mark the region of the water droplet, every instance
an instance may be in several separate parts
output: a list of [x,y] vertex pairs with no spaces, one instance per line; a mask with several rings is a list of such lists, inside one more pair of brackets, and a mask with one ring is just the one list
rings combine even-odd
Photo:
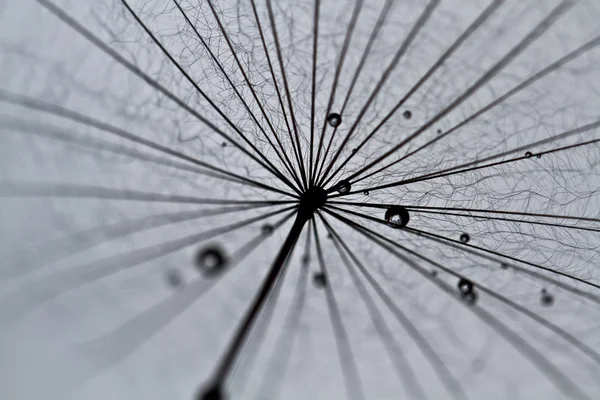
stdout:
[[503,269],[508,269],[509,267],[510,266],[506,263],[501,263],[500,267]]
[[321,272],[315,272],[313,275],[313,284],[318,288],[322,288],[326,286],[327,284],[327,280],[325,274]]
[[366,196],[369,196],[369,192],[370,191],[366,190],[362,193]]
[[438,129],[437,132],[438,135],[442,134],[442,130],[440,129]]
[[538,154],[537,153],[536,158],[540,159],[542,156],[542,154]]
[[347,180],[340,180],[336,186],[336,190],[341,194],[345,194],[351,191],[351,185],[349,181]]
[[227,146],[227,142],[222,142],[221,145],[221,147],[226,147]]
[[353,148],[355,149],[352,149],[351,153],[354,154],[359,150],[357,148]]
[[470,236],[466,233],[462,233],[459,239],[461,243],[468,243],[470,239]]
[[540,302],[542,306],[549,307],[553,305],[554,303],[554,296],[546,291],[547,290],[543,289],[542,292],[540,299]]
[[409,213],[404,206],[392,206],[388,208],[385,214],[385,219],[390,227],[397,228],[401,228],[405,227],[408,223],[410,219]]
[[332,113],[327,117],[327,121],[330,126],[335,128],[339,126],[341,124],[342,120],[340,114],[336,113]]
[[467,279],[463,278],[461,278],[458,283],[457,286],[461,293],[465,294],[473,291],[474,286],[472,282]]
[[205,248],[198,252],[196,259],[196,265],[199,270],[202,274],[206,276],[210,276],[215,275],[221,272],[226,267],[227,261],[225,256],[220,248],[214,246]]
[[183,278],[181,274],[178,270],[174,269],[170,269],[166,272],[165,277],[166,281],[169,286],[173,288],[178,288],[182,286],[183,284]]
[[268,224],[264,224],[261,228],[262,233],[265,235],[270,235],[273,231],[274,229],[272,225]]
[[412,116],[412,112],[408,110],[406,110],[405,112],[404,110],[403,117],[408,120],[409,118],[410,120]]
[[528,152],[525,153],[525,157],[528,158],[532,157],[532,153],[528,151]]

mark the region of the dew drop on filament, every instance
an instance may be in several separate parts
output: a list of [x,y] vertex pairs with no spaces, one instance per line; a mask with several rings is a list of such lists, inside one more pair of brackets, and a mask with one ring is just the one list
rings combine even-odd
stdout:
[[468,243],[470,239],[470,236],[466,233],[462,233],[459,239],[461,243]]
[[327,280],[325,274],[322,272],[315,272],[313,275],[313,282],[314,286],[318,288],[322,288],[326,286],[327,284]]
[[220,248],[213,246],[202,249],[198,252],[196,258],[196,266],[201,273],[206,276],[209,277],[213,276],[221,272],[226,267],[227,261],[225,256]]
[[553,305],[554,303],[554,296],[547,291],[546,289],[542,289],[541,293],[540,302],[542,306],[549,307]]
[[264,224],[261,228],[262,233],[265,235],[270,235],[273,231],[273,226],[269,224]]
[[405,227],[408,223],[410,219],[409,213],[404,206],[392,206],[386,211],[385,215],[385,219],[387,223],[390,227],[397,228],[401,228]]
[[459,281],[457,286],[461,293],[465,294],[473,291],[474,286],[472,282],[462,277]]
[[349,181],[345,180],[341,180],[335,187],[338,192],[338,193],[343,194],[349,193],[351,189],[351,185]]
[[342,120],[341,115],[337,113],[332,113],[327,117],[327,121],[330,126],[335,128],[339,126],[341,124]]

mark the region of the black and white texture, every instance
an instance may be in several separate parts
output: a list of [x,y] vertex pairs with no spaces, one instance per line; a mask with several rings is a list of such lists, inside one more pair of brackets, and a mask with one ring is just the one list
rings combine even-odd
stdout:
[[0,398],[5,399],[524,399],[594,399],[600,397],[600,193],[600,2],[593,0],[0,0]]

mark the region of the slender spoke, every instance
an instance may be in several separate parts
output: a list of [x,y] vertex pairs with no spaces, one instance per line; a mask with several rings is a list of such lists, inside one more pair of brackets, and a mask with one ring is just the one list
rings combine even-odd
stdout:
[[[387,184],[366,188],[361,190],[379,190],[387,188],[400,186],[412,183],[421,182],[433,179],[474,171],[525,160],[530,158],[528,154],[523,155],[509,159],[481,165],[476,165],[484,162],[489,161],[507,156],[524,150],[528,150],[536,146],[543,145],[578,134],[587,132],[600,127],[600,121],[597,121],[536,142],[486,157],[482,159],[469,162],[458,166],[452,167],[439,171],[408,179]],[[540,156],[552,154],[600,143],[600,139],[595,139],[545,151],[535,153]],[[345,195],[357,193],[356,191],[344,194]],[[330,197],[337,197],[341,195],[334,195]]]
[[429,20],[435,9],[439,4],[441,0],[430,0],[403,42],[399,49],[396,53],[364,105],[348,132],[328,166],[323,173],[318,185],[323,185],[328,181],[327,176],[350,139],[368,109],[396,67],[399,62],[423,27]]
[[300,160],[300,170],[305,189],[309,188],[308,187],[307,175],[304,166],[303,157],[297,123],[292,102],[291,92],[290,91],[284,66],[282,53],[276,26],[275,19],[272,7],[271,0],[266,0],[267,8],[272,32],[275,43],[277,56],[281,72],[285,90],[293,128],[295,136],[295,142]]
[[468,38],[482,26],[485,22],[506,0],[494,0],[477,18],[454,42],[440,57],[428,71],[423,76],[400,100],[364,140],[356,147],[356,151],[351,154],[336,170],[324,184],[333,179],[339,172],[360,150],[390,119],[404,104],[444,63]]
[[[402,205],[408,210],[419,213],[454,216],[467,218],[471,218],[482,221],[492,220],[546,226],[594,232],[600,232],[600,229],[596,228],[581,227],[574,225],[569,225],[536,221],[531,221],[519,219],[496,217],[492,217],[484,215],[477,215],[461,213],[453,213],[448,211],[453,210],[457,210],[473,212],[475,210],[469,209],[457,209],[441,207],[423,207],[417,206],[415,207]],[[392,207],[392,204],[374,204],[364,203],[342,202],[331,201],[329,204],[337,204],[371,208],[386,209]],[[513,213],[506,211],[508,212],[497,212],[499,213],[508,214],[531,215],[533,214],[521,213]],[[584,220],[584,219],[577,217],[570,217],[571,219]],[[567,218],[569,217],[551,216],[553,218]],[[493,212],[495,211],[477,210],[480,212]],[[596,222],[600,222],[598,219],[592,219]]]
[[[224,275],[232,270],[248,256],[259,248],[260,244],[267,238],[264,234],[260,233],[243,245],[231,256],[228,266],[217,279],[204,280],[198,278],[165,300],[131,319],[112,331],[98,338],[77,346],[78,354],[82,352],[89,355],[95,359],[99,358],[103,359],[103,364],[95,367],[101,370],[110,368],[125,359],[180,316],[194,304],[222,279]],[[290,219],[293,214],[290,213],[274,223],[272,228],[277,229]]]
[[320,0],[315,0],[313,30],[313,45],[312,68],[311,102],[311,112],[310,135],[310,142],[309,173],[309,186],[313,185],[313,178],[314,141],[315,119],[315,107],[316,85],[317,65],[318,45],[319,23]]
[[328,311],[332,327],[340,364],[343,374],[346,391],[346,397],[349,399],[364,399],[365,397],[355,359],[351,348],[346,329],[344,325],[342,316],[340,311],[330,282],[328,278],[329,275],[324,258],[316,223],[312,224],[318,259],[321,271],[325,278],[325,283],[324,288]]
[[249,153],[256,162],[272,173],[293,190],[297,190],[294,186],[273,164],[244,134],[205,93],[194,80],[177,61],[164,46],[130,6],[126,0],[121,0],[121,2],[130,14],[158,47],[160,48],[163,53],[197,91],[223,119],[247,144],[256,153],[257,153],[264,162],[262,162],[254,156]]
[[[435,350],[401,309],[400,309],[366,268],[361,268],[361,264],[356,264],[360,272],[367,280],[380,298],[393,313],[395,317],[401,324],[405,330],[417,345],[432,367],[440,380],[447,390],[452,394],[454,398],[467,398],[462,386],[458,380],[454,378],[443,360]],[[326,208],[324,211],[352,227],[356,229],[362,229],[354,225],[350,225],[350,221]],[[408,263],[407,259],[402,261]],[[365,237],[369,238],[365,233]]]
[[[96,36],[88,30],[60,8],[48,0],[35,0],[41,5],[74,30],[89,41],[95,46],[120,64],[143,80],[156,90],[161,93],[214,131],[260,165],[264,166],[262,162],[228,135],[193,109],[190,106],[133,64],[120,55]],[[266,169],[274,173],[269,168]]]
[[283,99],[277,80],[267,45],[265,39],[264,34],[258,13],[256,7],[255,0],[250,0],[254,17],[257,27],[269,69],[272,81],[275,88],[279,105],[281,109],[283,118],[285,122],[287,130],[290,140],[291,146],[295,156],[297,164],[301,169],[302,161],[295,145],[291,127],[290,127]]
[[32,246],[14,251],[3,256],[4,264],[11,267],[0,269],[0,279],[6,279],[20,277],[40,268],[45,267],[55,262],[97,246],[103,243],[148,230],[166,226],[177,223],[190,221],[206,217],[246,211],[258,208],[273,206],[266,204],[255,204],[257,205],[229,206],[216,208],[166,213],[108,224],[76,232]]
[[324,210],[353,228],[363,235],[379,245],[398,258],[402,260],[418,273],[465,306],[465,309],[470,311],[487,324],[496,332],[503,337],[516,349],[525,357],[542,373],[546,376],[550,383],[554,385],[568,398],[574,398],[591,400],[589,396],[585,393],[566,375],[551,362],[544,355],[515,332],[490,313],[481,307],[467,304],[459,298],[458,293],[448,285],[440,280],[435,278],[424,268],[420,266],[407,257],[397,252],[390,246],[393,242],[371,230],[360,226],[353,225],[351,221],[340,215],[326,210]]
[[[447,207],[416,206],[406,205],[406,209],[419,210],[439,210],[450,211],[473,212],[490,213],[494,214],[515,215],[534,217],[548,218],[565,219],[581,221],[600,222],[600,219],[596,218],[590,218],[567,215],[560,215],[536,213],[518,212],[514,211],[498,210],[477,209],[471,208]],[[386,209],[395,205],[393,204],[378,204],[354,202],[334,201],[328,201],[328,204],[333,204],[346,205],[371,208]]]
[[[280,398],[279,392],[285,377],[293,350],[297,333],[299,329],[302,315],[306,299],[306,294],[308,282],[309,262],[308,256],[310,249],[312,231],[309,227],[307,231],[303,258],[306,260],[303,264],[300,270],[300,275],[297,281],[293,300],[281,330],[277,338],[266,369],[257,392],[259,396],[270,398]],[[310,219],[309,224],[314,223],[314,219]]]
[[10,92],[0,90],[0,101],[61,117],[89,126],[118,137],[135,143],[173,157],[227,176],[254,186],[263,188],[263,189],[293,197],[294,195],[273,187],[233,173],[166,147],[122,129],[62,107]]
[[580,56],[596,48],[600,45],[600,35],[564,56],[547,67],[538,72],[501,96],[445,132],[437,136],[416,149],[408,153],[399,159],[354,181],[355,182],[361,181],[378,173],[383,171],[388,168],[399,163],[422,150],[432,145],[443,138],[448,136],[497,106],[506,100],[530,86],[534,83],[546,76],[562,67],[566,64],[576,59]]
[[285,262],[295,247],[297,241],[305,225],[309,218],[305,212],[298,211],[295,221],[286,239],[278,253],[254,298],[242,319],[220,361],[216,368],[212,379],[204,390],[201,398],[209,399],[217,395],[222,396],[225,382],[229,375],[254,325],[272,292],[275,285],[282,275],[285,266]]
[[202,175],[243,185],[256,187],[257,186],[224,175],[204,170],[196,166],[178,162],[166,158],[162,158],[151,155],[103,140],[86,136],[78,132],[71,131],[48,124],[41,124],[28,122],[0,115],[0,129],[59,141],[83,147],[99,152],[107,152],[123,156],[157,165]]
[[[340,75],[344,64],[349,46],[355,30],[356,24],[364,3],[364,0],[356,0],[348,26],[338,60],[337,66],[335,72],[325,115],[325,117],[322,122],[322,127],[321,131],[313,176],[311,176],[311,182],[312,186],[322,170],[326,155],[323,159],[323,164],[318,168],[326,130],[328,125],[327,118],[331,112],[336,93]],[[338,131],[335,127],[325,153],[328,154],[335,134]],[[343,111],[341,111],[339,115],[343,115]]]
[[387,353],[394,365],[397,375],[402,382],[410,399],[426,399],[426,397],[416,375],[410,366],[406,357],[403,353],[401,347],[395,339],[392,332],[368,291],[366,287],[352,266],[345,253],[349,256],[360,271],[367,271],[366,267],[360,261],[355,254],[321,214],[320,212],[319,216],[327,229],[334,239],[334,244],[363,302],[368,310],[372,322],[382,342],[386,348]]
[[208,3],[219,26],[225,38],[231,52],[253,96],[282,151],[281,154],[267,134],[235,85],[231,80],[220,62],[195,26],[177,0],[172,0],[188,24],[209,54],[241,102],[248,113],[264,136],[299,187],[300,183],[286,152],[263,107],[257,95],[244,70],[227,33],[221,22],[210,0]]
[[76,198],[83,198],[113,200],[174,203],[187,204],[215,204],[219,205],[232,204],[240,205],[259,204],[290,204],[295,202],[290,200],[276,200],[272,201],[256,200],[235,200],[212,198],[206,198],[147,192],[133,190],[117,189],[88,185],[72,184],[56,184],[44,182],[16,181],[4,180],[0,185],[0,197],[8,198],[41,197]]
[[[427,232],[413,228],[404,227],[402,230],[422,237],[428,238],[442,244],[448,245],[452,244],[477,250],[497,256],[506,259],[523,264],[558,275],[562,276],[581,283],[585,285],[600,289],[600,285],[598,285],[586,280],[564,272],[514,257],[502,253],[466,243],[464,243],[429,232]],[[387,225],[386,221],[363,214],[333,206],[326,206],[330,208],[350,214],[381,224]]]
[[[124,253],[111,256],[90,263],[69,268],[51,276],[51,278],[43,277],[35,284],[28,283],[25,291],[18,291],[16,300],[13,296],[8,296],[8,300],[4,298],[2,304],[9,304],[6,311],[8,315],[2,315],[3,320],[20,320],[29,311],[33,308],[64,293],[113,275],[194,245],[204,240],[235,231],[244,227],[290,210],[295,206],[291,206],[237,222],[180,238]],[[33,305],[23,293],[30,292],[30,285],[36,294]],[[15,301],[22,297],[24,301]]]
[[543,34],[562,16],[576,3],[571,0],[563,0],[559,5],[523,39],[499,61],[471,86],[448,106],[444,108],[437,114],[413,133],[389,150],[345,179],[352,180],[367,170],[380,163],[408,143],[417,137],[461,104],[479,89],[486,84],[502,70],[507,65],[511,62]]

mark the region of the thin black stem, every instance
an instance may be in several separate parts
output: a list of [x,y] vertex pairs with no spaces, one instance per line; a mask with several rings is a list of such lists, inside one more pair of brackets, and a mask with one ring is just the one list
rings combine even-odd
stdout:
[[499,73],[503,68],[511,62],[543,34],[563,15],[576,3],[571,0],[564,0],[528,34],[499,61],[471,86],[454,100],[451,104],[444,108],[437,114],[413,133],[389,150],[345,179],[352,180],[367,170],[380,163],[398,150],[417,137],[437,122],[456,108]]
[[[300,326],[301,318],[305,304],[309,270],[307,266],[303,266],[300,271],[300,275],[297,281],[293,300],[281,330],[276,340],[274,348],[271,355],[269,363],[261,381],[258,391],[258,398],[264,398],[275,399],[280,398],[279,391],[284,380],[289,364],[290,359],[294,348],[295,339]],[[307,243],[310,244],[310,235],[307,233]]]
[[272,173],[293,190],[298,190],[275,166],[244,134],[219,107],[218,105],[213,102],[181,65],[170,53],[154,34],[131,7],[126,0],[120,1],[137,23],[160,49],[163,53],[195,89],[211,106],[223,119],[244,141],[253,151],[259,155],[263,162],[250,153],[248,153],[254,161]]
[[[167,299],[129,320],[114,330],[101,337],[77,346],[77,354],[86,354],[96,361],[99,357],[102,361],[102,365],[95,364],[97,371],[107,369],[122,361],[152,338],[188,309],[215,286],[228,273],[232,270],[250,254],[258,249],[260,245],[268,237],[260,233],[244,244],[230,257],[226,269],[215,279],[206,280],[199,278],[195,280],[176,292]],[[290,213],[273,224],[274,231],[283,225],[294,214]]]
[[236,394],[242,397],[247,380],[251,372],[253,365],[266,337],[267,330],[271,322],[274,311],[280,295],[282,286],[289,269],[288,266],[294,253],[295,247],[286,260],[281,275],[277,280],[272,291],[251,330],[245,343],[239,353],[238,362],[234,364],[231,374],[231,380],[234,381]]
[[235,85],[232,81],[220,62],[195,26],[177,0],[172,0],[188,24],[194,32],[217,66],[237,96],[244,106],[246,110],[275,152],[299,187],[300,187],[300,182],[276,132],[273,127],[254,89],[254,87],[250,82],[248,77],[244,70],[235,50],[227,33],[221,22],[219,17],[210,0],[208,3],[219,26],[225,38],[231,52],[256,102],[281,149],[281,154],[265,131],[252,111]]
[[[402,205],[409,210],[435,210],[452,211],[475,212],[510,215],[516,215],[532,217],[552,218],[561,219],[565,219],[581,221],[598,222],[600,223],[600,219],[565,215],[561,215],[537,213],[518,212],[514,211],[493,210],[469,208],[449,207],[417,206],[406,205]],[[396,204],[378,204],[354,202],[336,201],[328,201],[328,204],[334,204],[381,209],[386,209],[395,205]]]
[[308,187],[307,173],[304,167],[303,157],[297,123],[292,103],[292,99],[286,74],[284,62],[276,26],[275,19],[272,7],[271,0],[266,0],[267,8],[272,32],[275,44],[278,62],[280,67],[289,110],[292,122],[292,127],[294,131],[296,145],[300,161],[300,170],[305,189],[309,188]]
[[250,306],[245,313],[221,359],[216,368],[213,376],[209,384],[204,392],[204,398],[209,398],[208,396],[214,393],[222,393],[224,384],[232,369],[241,350],[272,291],[284,268],[286,260],[292,252],[304,226],[311,216],[301,210],[296,214],[296,219],[286,239],[278,253],[254,298]]
[[506,0],[495,0],[486,8],[482,12],[471,25],[469,25],[466,29],[440,57],[433,65],[420,79],[399,101],[383,119],[363,141],[355,148],[356,150],[342,163],[325,184],[336,176],[339,172],[360,150],[390,119],[404,104],[442,65],[478,28],[482,26],[485,22]]
[[333,166],[350,140],[353,134],[370,106],[398,64],[401,59],[422,29],[429,20],[435,9],[439,4],[441,0],[430,0],[409,32],[405,39],[387,67],[359,113],[357,117],[338,149],[322,176],[319,185],[324,185],[332,179],[335,174],[335,172],[330,179],[326,179]]
[[349,399],[365,399],[364,391],[358,371],[356,363],[344,324],[331,284],[325,261],[317,228],[315,222],[312,225],[316,249],[321,272],[325,277],[325,283],[324,288],[328,311],[333,331],[337,351],[341,368],[346,391],[346,397]]

